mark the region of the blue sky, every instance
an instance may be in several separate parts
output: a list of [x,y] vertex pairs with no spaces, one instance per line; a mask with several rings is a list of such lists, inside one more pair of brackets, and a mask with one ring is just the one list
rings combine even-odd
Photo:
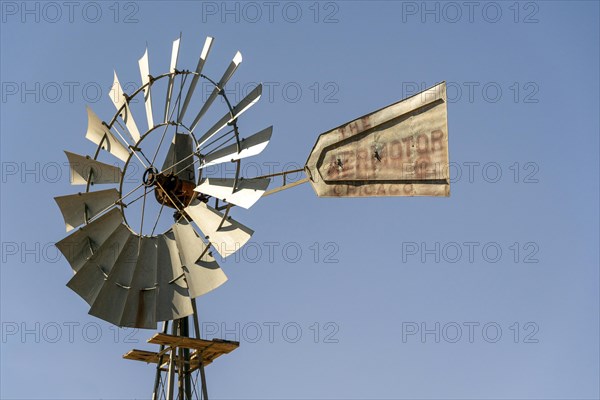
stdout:
[[95,149],[85,138],[87,103],[104,119],[115,111],[108,97],[114,68],[123,82],[140,82],[137,62],[148,45],[152,72],[168,70],[171,42],[183,33],[179,65],[192,70],[206,35],[216,38],[205,72],[217,77],[239,49],[245,58],[227,88],[237,100],[253,82],[263,82],[267,89],[261,101],[239,119],[246,134],[274,124],[274,136],[268,148],[245,165],[247,175],[303,166],[318,134],[444,80],[448,83],[448,115],[452,185],[450,198],[318,199],[308,184],[261,200],[250,210],[236,210],[235,217],[256,231],[247,249],[221,263],[230,280],[223,287],[197,300],[204,335],[241,341],[240,348],[207,368],[210,397],[219,399],[416,398],[422,399],[481,398],[595,399],[599,397],[599,141],[599,2],[368,2],[91,2],[55,3],[2,1],[0,150],[2,167],[1,211],[1,397],[8,399],[149,398],[155,370],[147,365],[120,359],[130,348],[154,349],[145,342],[153,331],[118,329],[87,314],[87,304],[65,286],[72,272],[52,244],[65,236],[62,218],[52,198],[81,190],[70,185],[63,149],[90,155]]

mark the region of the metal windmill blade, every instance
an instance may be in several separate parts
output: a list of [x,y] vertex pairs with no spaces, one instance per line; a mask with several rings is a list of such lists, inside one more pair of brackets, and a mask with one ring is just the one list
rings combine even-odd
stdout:
[[158,294],[156,312],[156,320],[161,321],[177,320],[193,314],[192,298],[190,296],[187,282],[183,275],[183,266],[173,231],[171,230],[158,237],[157,258],[158,271],[157,276],[157,283],[160,288]]
[[198,192],[206,194],[226,202],[248,209],[259,200],[266,191],[271,180],[267,178],[255,179],[242,179],[236,184],[235,179],[229,178],[206,178],[194,190]]
[[115,70],[114,75],[114,80],[112,90],[109,95],[119,115],[124,122],[130,137],[134,144],[140,140],[140,134],[132,114],[125,94],[122,88]]
[[239,250],[249,240],[253,233],[253,231],[236,221],[230,218],[202,202],[196,200],[189,206],[184,209],[185,213],[196,223],[205,236],[216,249],[223,257],[229,256]]
[[212,47],[213,39],[212,37],[207,37],[201,52],[197,66],[189,87],[178,118],[178,122],[182,122],[186,112],[189,104],[194,93],[198,82],[200,78],[205,64],[208,56]]
[[89,220],[116,203],[119,198],[119,193],[115,188],[93,192],[79,193],[70,195],[54,197],[63,215],[67,230],[70,231],[76,227],[88,222]]
[[154,124],[152,105],[151,88],[151,77],[150,73],[149,60],[148,49],[146,49],[145,53],[138,61],[141,78],[142,85],[142,89],[144,94],[144,102],[147,120],[148,129],[152,128]]
[[101,288],[93,303],[89,312],[92,315],[118,326],[122,326],[121,319],[125,309],[125,306],[130,290],[134,287],[131,285],[140,252],[140,240],[132,233],[130,233],[123,244],[123,248],[103,283]]
[[269,142],[272,134],[273,127],[271,126],[246,138],[242,138],[239,143],[235,143],[210,153],[202,156],[200,168],[232,161],[237,161],[244,158],[260,154],[265,149]]
[[227,281],[226,276],[210,253],[210,245],[204,243],[190,225],[183,220],[174,224],[172,228],[181,258],[183,270],[188,286],[190,296],[194,298],[207,293],[215,289]]
[[177,66],[177,62],[179,53],[179,47],[181,38],[174,40],[173,44],[171,56],[170,68],[166,98],[164,112],[164,123],[168,122],[170,116],[169,112],[173,90],[173,87],[175,79],[175,75]]
[[262,92],[262,84],[259,84],[256,88],[249,93],[244,99],[229,111],[207,131],[198,139],[199,147],[203,145],[222,129],[240,116],[245,111],[253,105],[260,99]]
[[242,54],[238,51],[235,55],[232,61],[228,67],[219,81],[213,86],[215,86],[213,90],[201,109],[196,116],[190,126],[190,130],[193,131],[197,125],[200,120],[205,114],[211,106],[218,95],[222,95],[223,89],[227,83],[233,75],[239,66],[242,61]]
[[93,256],[103,244],[118,227],[122,222],[122,216],[118,209],[113,208],[107,213],[87,224],[64,239],[56,243],[56,247],[61,251],[75,272],[79,270],[91,256]]
[[71,184],[95,184],[120,183],[122,172],[119,167],[100,162],[87,156],[83,156],[66,151],[65,153],[69,162],[70,170]]
[[185,181],[191,182],[195,182],[195,170],[194,165],[189,160],[194,156],[194,143],[191,136],[186,134],[176,133],[170,146],[162,168],[163,173],[168,174],[172,174]]
[[131,231],[123,224],[119,224],[117,227],[95,252],[89,256],[77,272],[66,285],[78,294],[91,306],[94,302],[99,292],[102,288],[117,259],[123,250],[128,239],[131,235]]
[[130,153],[125,145],[117,139],[111,131],[109,126],[102,121],[100,119],[89,107],[87,107],[88,117],[88,127],[86,135],[86,138],[113,155],[123,161],[127,161],[129,157]]

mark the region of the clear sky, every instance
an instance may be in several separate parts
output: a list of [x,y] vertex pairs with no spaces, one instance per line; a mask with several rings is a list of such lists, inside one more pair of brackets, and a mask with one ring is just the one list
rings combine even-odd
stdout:
[[52,244],[66,236],[62,219],[53,197],[82,190],[70,185],[63,149],[91,155],[95,147],[85,139],[87,103],[105,120],[115,111],[108,97],[114,67],[122,82],[140,83],[137,61],[148,45],[152,73],[167,71],[172,41],[182,34],[179,66],[193,70],[207,34],[216,38],[205,72],[218,77],[238,49],[245,59],[227,89],[238,99],[255,81],[266,84],[262,100],[239,120],[246,135],[272,123],[275,132],[268,148],[244,167],[247,176],[303,166],[318,134],[444,80],[448,83],[448,114],[452,187],[450,198],[321,199],[308,184],[261,200],[250,211],[236,210],[233,216],[256,231],[247,249],[221,263],[230,281],[198,301],[204,336],[241,341],[240,348],[207,368],[211,399],[411,398],[428,399],[598,399],[599,394],[599,3],[568,1],[498,2],[185,2],[1,2],[1,245],[1,398],[6,399],[126,399],[150,397],[154,378],[153,366],[120,359],[130,348],[155,349],[145,342],[153,331],[118,329],[87,314],[88,305],[65,286],[73,272]]

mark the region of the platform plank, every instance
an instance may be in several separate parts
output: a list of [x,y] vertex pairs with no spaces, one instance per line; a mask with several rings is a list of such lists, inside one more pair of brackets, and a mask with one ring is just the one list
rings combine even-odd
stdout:
[[[193,350],[190,355],[190,372],[199,368],[201,361],[204,366],[208,365],[221,355],[229,353],[239,347],[239,342],[223,340],[221,339],[206,340],[158,333],[148,340],[148,343],[162,345],[166,348],[187,348]],[[134,349],[123,355],[123,358],[131,360],[157,364],[159,361],[159,353],[145,350]],[[161,369],[168,369],[169,355],[168,351],[163,353]],[[175,356],[175,363],[177,367],[180,363],[179,356]]]
[[226,354],[234,350],[239,347],[239,342],[218,339],[208,340],[172,335],[161,333],[157,333],[149,339],[148,343],[163,345],[167,347],[181,347],[203,351],[210,348],[212,351]]

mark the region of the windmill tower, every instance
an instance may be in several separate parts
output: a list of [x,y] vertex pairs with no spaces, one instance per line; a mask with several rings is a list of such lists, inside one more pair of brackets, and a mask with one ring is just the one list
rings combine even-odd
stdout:
[[[157,351],[131,350],[123,358],[156,364],[153,399],[177,399],[209,398],[204,367],[238,347],[238,342],[214,339],[210,341],[201,339],[195,298],[214,290],[228,279],[213,255],[230,256],[249,240],[254,231],[231,217],[234,207],[249,208],[263,197],[310,181],[318,197],[408,196],[449,196],[446,86],[444,82],[411,97],[346,123],[319,136],[303,169],[247,178],[241,176],[241,163],[246,158],[259,154],[268,145],[273,128],[267,127],[246,137],[238,125],[238,118],[260,99],[263,85],[258,85],[234,106],[223,89],[243,60],[238,51],[218,81],[206,76],[203,70],[214,40],[208,36],[201,50],[195,70],[181,69],[178,62],[181,37],[173,42],[169,71],[159,75],[151,75],[147,50],[139,61],[141,86],[129,94],[124,92],[115,71],[111,99],[117,112],[104,122],[88,107],[87,138],[97,146],[92,157],[65,151],[70,164],[71,184],[85,186],[85,191],[55,198],[70,234],[56,245],[71,265],[75,276],[66,284],[89,304],[91,314],[119,327],[161,329],[147,341],[158,346]],[[233,178],[202,177],[205,167],[232,162],[236,170]],[[210,95],[194,110],[194,94],[200,81],[212,87]],[[143,132],[133,117],[132,108],[136,105],[145,108],[147,130]],[[209,109],[219,103],[226,106],[205,129],[200,123],[211,116]],[[305,179],[288,183],[287,175],[304,171]],[[115,185],[112,189],[92,190],[97,185]],[[161,103],[159,119],[153,107]],[[112,158],[113,163],[100,161],[100,157]]]

